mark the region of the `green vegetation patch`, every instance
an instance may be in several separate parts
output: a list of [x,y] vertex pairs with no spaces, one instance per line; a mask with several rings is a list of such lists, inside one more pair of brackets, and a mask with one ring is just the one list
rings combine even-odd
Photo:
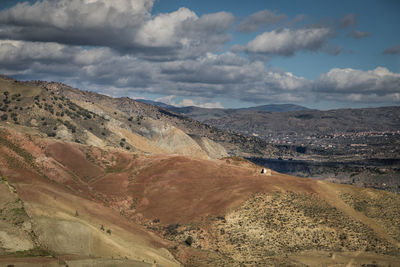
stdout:
[[5,138],[5,133],[4,131],[0,131],[0,145],[3,145],[10,149],[23,158],[28,164],[32,165],[33,163],[33,158],[32,154],[31,154],[22,148],[16,145]]
[[34,85],[31,85],[26,83],[9,80],[0,78],[0,88],[4,89],[0,89],[0,93],[1,92],[8,90],[11,94],[20,94],[24,97],[32,97],[36,95],[38,95],[42,92],[41,88]]
[[35,247],[35,248],[28,250],[23,251],[19,251],[13,252],[8,254],[8,256],[21,257],[38,257],[51,256],[55,253],[51,253],[47,250],[41,247]]

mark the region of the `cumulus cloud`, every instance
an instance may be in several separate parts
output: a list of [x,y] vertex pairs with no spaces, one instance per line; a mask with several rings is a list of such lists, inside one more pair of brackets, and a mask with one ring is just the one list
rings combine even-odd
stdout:
[[272,101],[279,99],[283,101],[289,101],[287,96],[291,96],[290,101],[294,99],[298,101],[303,98],[305,91],[310,87],[310,83],[305,78],[299,77],[287,72],[270,69],[266,69],[263,63],[259,61],[251,61],[229,52],[221,55],[209,54],[196,60],[168,62],[163,65],[162,72],[168,80],[173,82],[178,89],[176,95],[187,89],[192,94],[198,94],[209,98],[217,96],[228,96],[239,99],[253,102]]
[[357,24],[357,20],[355,14],[346,14],[341,20],[339,26],[342,28],[352,27],[356,27],[358,23]]
[[9,9],[0,11],[0,38],[7,39],[47,42],[56,42],[69,45],[104,46],[145,57],[167,60],[173,58],[198,55],[207,50],[219,50],[230,38],[227,30],[233,23],[234,19],[232,14],[224,12],[203,15],[200,19],[193,11],[186,8],[182,8],[174,12],[152,16],[150,12],[155,0],[118,0],[114,1],[102,0],[44,0],[31,4],[27,2],[20,3]]
[[[31,5],[27,2],[19,3],[12,8],[0,11],[0,22],[3,26],[1,33],[3,38],[37,41],[49,41],[78,45],[110,45],[114,42],[122,44],[128,44],[134,35],[134,30],[141,26],[142,22],[150,16],[150,10],[153,5],[153,0],[117,0],[112,2],[104,0],[45,0],[43,1],[38,1]],[[133,32],[129,30],[133,28]]]
[[42,1],[38,1],[31,5],[27,2],[19,3],[9,9],[0,12],[0,21],[3,23],[13,23],[19,26],[52,26],[56,28],[67,30],[73,28],[107,28],[111,27],[116,28],[123,28],[127,26],[131,26],[143,19],[143,16],[148,16],[149,12],[153,5],[154,0],[115,0],[111,2],[106,0],[59,0],[53,1],[46,0]]
[[[122,55],[108,48],[98,48],[86,49],[51,43],[32,42],[3,40],[0,44],[0,73],[26,79],[40,79],[61,81],[83,89],[90,89],[115,96],[131,95],[145,92],[164,95],[178,95],[188,99],[223,97],[229,97],[254,101],[272,100],[276,98],[299,97],[304,93],[298,89],[310,88],[308,80],[286,72],[266,69],[262,62],[252,61],[230,52],[219,55],[209,53],[195,59],[184,59],[165,62],[143,60],[132,55]],[[214,101],[201,101],[197,100],[196,105],[218,106]]]
[[121,86],[128,84],[133,87],[140,88],[149,82],[153,77],[153,72],[152,65],[145,61],[137,59],[131,56],[126,56],[120,55],[108,48],[99,48],[85,49],[81,47],[69,46],[53,43],[0,40],[0,73],[13,76],[36,79],[57,80],[61,80],[72,85],[83,86],[91,83],[100,85],[103,84]]
[[395,45],[397,46],[393,46],[388,48],[384,51],[384,54],[392,54],[392,55],[396,54],[400,54],[400,45]]
[[357,39],[368,37],[370,36],[370,32],[363,32],[355,30],[352,31],[347,34],[348,37],[351,37]]
[[137,39],[137,43],[144,46],[161,47],[176,46],[179,41],[181,41],[176,34],[176,29],[181,26],[183,22],[191,20],[198,19],[197,15],[192,11],[186,8],[181,8],[174,12],[166,14],[161,14],[153,19],[146,22],[139,30],[136,37]]
[[334,68],[327,73],[320,76],[314,83],[313,90],[318,93],[326,99],[342,100],[362,102],[360,101],[371,102],[400,102],[400,74],[391,72],[387,68],[381,67],[375,68],[377,69],[365,71],[348,68],[344,69]]
[[175,98],[178,98],[174,95],[170,95],[168,96],[167,96],[155,99],[155,101],[161,102],[178,107],[194,106],[198,107],[207,108],[223,108],[222,104],[218,101],[214,102],[208,102],[207,103],[208,99],[199,97],[193,100],[194,99],[186,99],[188,98],[183,99],[179,102],[176,102]]
[[283,14],[278,14],[275,12],[268,10],[264,10],[257,12],[247,17],[242,21],[240,22],[236,28],[237,31],[242,32],[253,32],[258,30],[261,28],[263,28],[274,25],[283,21],[287,19],[287,15]]
[[333,30],[327,27],[321,27],[319,28],[306,28],[293,30],[287,28],[263,33],[259,35],[245,46],[243,50],[249,53],[259,54],[291,56],[295,54],[296,52],[304,50],[313,51],[317,51],[325,46],[328,38],[334,34]]
[[205,56],[192,60],[184,60],[165,63],[162,69],[163,74],[167,74],[170,80],[177,82],[195,83],[216,84],[239,83],[255,77],[260,74],[264,69],[262,62],[251,62],[243,58],[232,53],[226,53],[220,56],[208,52]]
[[289,72],[265,67],[263,62],[250,60],[237,54],[229,52],[221,54],[207,53],[202,56],[192,59],[178,59],[166,62],[145,60],[131,55],[124,55],[107,48],[96,48],[86,49],[76,46],[70,46],[52,43],[0,40],[0,73],[23,79],[39,79],[60,81],[82,89],[93,90],[112,96],[126,96],[146,93],[169,96],[173,96],[168,103],[180,106],[192,105],[204,107],[219,107],[220,103],[213,99],[218,98],[229,98],[256,103],[275,102],[296,102],[300,103],[315,101],[315,97],[325,100],[371,103],[400,103],[400,74],[381,67],[367,71],[352,69],[333,69],[313,81],[295,75]]

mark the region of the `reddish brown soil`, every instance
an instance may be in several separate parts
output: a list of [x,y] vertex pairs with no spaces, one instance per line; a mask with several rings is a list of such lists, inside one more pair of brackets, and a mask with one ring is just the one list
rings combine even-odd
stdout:
[[238,207],[255,194],[290,191],[300,193],[317,195],[345,214],[368,225],[381,237],[398,246],[397,242],[387,236],[385,231],[371,220],[353,211],[337,197],[336,187],[328,183],[285,175],[274,172],[269,176],[260,173],[261,168],[242,160],[233,159],[214,161],[175,155],[161,155],[145,156],[110,149],[104,150],[72,143],[51,141],[8,131],[0,130],[0,176],[6,176],[11,183],[15,184],[19,195],[24,202],[47,206],[53,210],[59,210],[72,215],[78,210],[79,216],[95,225],[106,224],[113,224],[124,232],[136,235],[138,239],[155,248],[169,248],[174,245],[160,238],[150,231],[134,223],[139,222],[149,226],[153,220],[163,226],[175,223],[186,224],[203,221],[206,216],[221,216]]
[[47,148],[46,151],[47,156],[53,158],[74,174],[87,181],[102,174],[103,172],[101,168],[87,161],[85,155],[75,145],[67,143],[60,143],[62,142],[50,144]]
[[[150,220],[158,218],[162,224],[179,223],[186,223],[200,219],[208,215],[223,215],[226,211],[239,205],[252,195],[260,192],[285,191],[297,191],[311,193],[315,193],[318,186],[314,180],[298,178],[280,174],[275,172],[270,176],[260,174],[260,169],[254,165],[239,161],[231,163],[224,160],[218,161],[205,160],[183,156],[173,156],[169,155],[148,157],[140,156],[137,160],[131,154],[118,151],[106,151],[97,158],[98,162],[90,161],[83,151],[92,152],[88,147],[72,143],[46,141],[34,139],[30,141],[22,135],[6,136],[10,141],[21,143],[21,148],[29,148],[33,153],[33,158],[48,158],[41,166],[42,174],[26,164],[23,159],[19,157],[20,165],[27,165],[26,168],[13,168],[4,157],[0,156],[0,161],[6,166],[2,172],[16,182],[29,183],[40,181],[45,183],[51,180],[52,184],[85,198],[119,209],[125,209],[134,203],[133,215],[138,215]],[[18,157],[11,149],[4,146],[0,148],[6,150],[8,155],[13,154]],[[51,174],[53,172],[64,175],[62,179]],[[101,162],[110,162],[108,166],[102,166]]]
[[[104,199],[96,198],[98,191],[90,187],[85,178],[91,177],[99,187],[105,186],[110,195],[120,196],[126,193],[118,189],[126,187],[128,179],[126,173],[110,173],[89,161],[79,149],[77,144],[59,142],[61,143],[48,142],[34,138],[30,140],[24,135],[15,132],[1,131],[0,154],[0,177],[4,177],[11,183],[15,185],[19,196],[25,203],[46,206],[51,210],[57,210],[74,215],[75,211],[79,211],[79,218],[85,218],[91,222],[98,222],[98,227],[102,224],[120,228],[127,232],[132,233],[145,243],[151,244],[152,247],[169,247],[168,243],[159,238],[121,216],[119,212],[107,206]],[[117,152],[115,154],[116,162],[122,164],[117,169],[128,164],[128,157]],[[55,171],[64,171],[63,183],[57,183],[58,179],[52,179],[51,173]],[[107,154],[107,159],[114,154]],[[46,156],[48,160],[42,161]]]
[[196,159],[180,156],[168,157],[161,160],[152,161],[150,166],[142,170],[128,189],[128,194],[139,199],[137,211],[150,219],[159,218],[162,224],[177,223],[187,223],[208,215],[222,215],[229,209],[245,201],[250,195],[261,192],[269,192],[277,190],[290,190],[314,193],[315,181],[308,179],[301,179],[275,173],[271,176],[258,174],[259,169],[232,166],[223,162],[219,162]]

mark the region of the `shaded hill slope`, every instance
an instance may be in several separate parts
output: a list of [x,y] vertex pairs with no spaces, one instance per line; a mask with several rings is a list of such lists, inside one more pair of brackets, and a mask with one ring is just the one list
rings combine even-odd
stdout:
[[308,108],[302,106],[291,104],[274,104],[257,106],[246,108],[227,109],[217,108],[202,108],[193,106],[183,107],[176,107],[167,105],[163,105],[156,102],[147,101],[147,103],[162,107],[167,109],[189,117],[202,122],[207,121],[213,119],[220,119],[224,117],[227,117],[244,114],[248,114],[250,111],[256,113],[260,111],[269,112],[286,112],[304,110],[308,110]]

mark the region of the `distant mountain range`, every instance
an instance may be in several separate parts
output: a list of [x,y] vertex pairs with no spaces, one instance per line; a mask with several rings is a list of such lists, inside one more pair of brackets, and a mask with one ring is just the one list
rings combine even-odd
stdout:
[[216,128],[228,130],[244,134],[256,134],[261,137],[273,136],[298,135],[308,136],[341,133],[376,131],[396,131],[400,130],[400,107],[382,107],[378,108],[342,109],[324,111],[314,110],[309,110],[285,112],[269,112],[253,110],[244,110],[227,115],[219,118],[207,119],[201,121]]
[[135,99],[135,100],[146,104],[150,104],[156,106],[164,108],[171,110],[177,107],[174,107],[176,106],[171,105],[161,102],[151,100],[143,99]]
[[193,106],[183,107],[177,107],[154,101],[145,100],[146,103],[158,106],[173,111],[222,130],[228,130],[247,135],[256,135],[262,137],[288,135],[295,133],[303,135],[324,134],[331,134],[341,132],[381,131],[395,131],[400,130],[400,107],[395,106],[391,107],[348,109],[339,109],[322,111],[292,104],[273,104],[244,108],[232,109],[210,108],[202,108]]
[[178,107],[160,102],[149,100],[137,99],[137,101],[144,103],[153,105],[167,109],[190,117],[201,122],[213,119],[218,119],[223,117],[250,111],[281,112],[302,111],[307,110],[311,110],[306,107],[298,105],[292,104],[272,104],[256,106],[252,107],[231,109],[215,108],[203,108],[194,106]]

